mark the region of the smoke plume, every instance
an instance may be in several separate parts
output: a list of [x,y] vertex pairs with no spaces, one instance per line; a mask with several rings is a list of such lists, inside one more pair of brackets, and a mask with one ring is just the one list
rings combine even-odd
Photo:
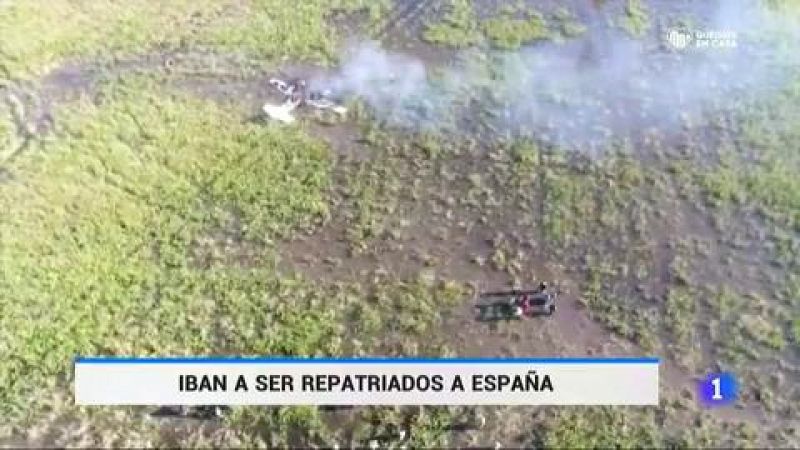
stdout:
[[[450,64],[427,64],[411,55],[387,52],[375,43],[363,42],[348,48],[338,71],[313,82],[335,92],[363,99],[379,117],[392,124],[416,128],[456,129],[466,124],[483,133],[531,135],[562,146],[587,149],[600,148],[612,137],[629,136],[647,130],[670,132],[700,120],[707,111],[723,111],[744,95],[760,95],[782,86],[787,79],[787,70],[798,66],[798,29],[765,12],[758,3],[744,1],[719,1],[695,13],[697,24],[679,29],[695,32],[735,32],[735,47],[697,47],[703,43],[695,40],[683,49],[671,48],[663,38],[669,28],[676,29],[670,18],[654,21],[651,36],[635,40],[602,19],[592,21],[583,35],[561,43],[541,42],[513,52],[478,50],[460,52]],[[650,12],[655,19],[662,19],[655,10]]]

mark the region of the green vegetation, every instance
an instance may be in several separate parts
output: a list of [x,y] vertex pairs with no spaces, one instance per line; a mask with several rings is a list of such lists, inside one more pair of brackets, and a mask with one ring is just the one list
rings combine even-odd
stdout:
[[697,415],[690,426],[682,426],[674,430],[666,430],[660,422],[663,414],[670,415],[670,406],[640,411],[626,408],[592,407],[582,411],[562,410],[556,414],[552,424],[548,424],[542,433],[542,445],[546,448],[611,448],[622,449],[645,448],[737,448],[756,446],[751,429],[745,426],[730,427]]
[[10,112],[7,109],[4,104],[0,103],[0,161],[4,160],[13,149],[14,145],[14,135],[16,131],[14,125],[11,120]]
[[[800,185],[795,174],[800,170],[798,139],[800,87],[796,78],[779,92],[756,98],[742,98],[733,117],[736,141],[718,149],[719,163],[707,169],[693,170],[696,183],[711,208],[708,213],[714,218],[720,241],[732,248],[745,249],[754,238],[742,234],[748,229],[761,232],[757,246],[765,249],[758,265],[760,273],[770,274],[771,280],[759,280],[760,290],[735,278],[747,276],[747,271],[738,267],[733,269],[729,279],[712,288],[709,326],[714,356],[720,363],[743,370],[755,361],[782,360],[791,361],[792,344],[797,342],[796,314],[798,286],[796,274],[800,261],[797,232],[800,228]],[[783,378],[792,372],[779,371],[768,381],[762,376],[749,377],[744,388],[756,393],[759,403],[767,410],[792,409],[778,393],[784,391]]]
[[[498,82],[503,77],[524,77],[529,69],[519,52],[480,51],[466,54],[467,72],[480,74],[464,86],[439,86],[476,92],[462,97],[475,110],[478,135],[411,134],[383,128],[365,109],[354,105],[362,128],[353,157],[331,160],[331,151],[303,131],[304,125],[344,146],[353,128],[331,130],[304,122],[298,129],[246,122],[242,111],[253,106],[237,98],[229,109],[164,86],[194,82],[190,75],[173,73],[164,79],[122,77],[80,101],[63,105],[58,94],[52,100],[56,133],[38,138],[13,160],[0,165],[0,411],[9,426],[0,426],[0,442],[16,428],[65,446],[358,447],[410,425],[410,447],[452,446],[453,408],[360,408],[329,430],[328,419],[339,420],[316,408],[238,408],[220,425],[222,432],[207,432],[201,424],[174,427],[146,419],[142,408],[75,408],[68,393],[74,354],[283,354],[316,355],[448,355],[456,340],[480,331],[456,331],[443,321],[445,314],[469,301],[463,281],[488,280],[524,285],[552,270],[586,309],[588,317],[638,346],[630,351],[662,355],[693,368],[717,365],[742,371],[747,404],[774,416],[798,413],[790,398],[777,394],[793,389],[794,357],[800,343],[800,84],[795,83],[774,97],[743,100],[734,126],[684,130],[694,139],[723,132],[726,143],[715,152],[703,144],[698,152],[673,149],[669,140],[636,142],[636,152],[618,151],[615,145],[595,159],[545,146],[536,140],[499,137],[493,116],[526,83]],[[0,5],[0,78],[13,78],[13,90],[37,90],[35,77],[71,59],[103,62],[111,57],[177,50],[181,56],[197,52],[256,57],[265,61],[330,60],[335,58],[336,32],[328,25],[361,10],[374,25],[389,8],[390,1],[317,0],[295,3],[275,0],[169,2],[57,0],[46,7],[33,1]],[[757,429],[718,427],[694,412],[688,396],[667,396],[659,409],[537,410],[535,414],[556,414],[536,432],[536,447],[721,447],[754,442]],[[541,39],[572,38],[586,29],[564,8],[546,17],[518,2],[479,18],[472,1],[451,0],[442,20],[424,30],[424,40],[455,49],[483,44],[508,51]],[[522,336],[551,338],[564,330],[508,323],[508,343],[468,351],[520,354],[528,347],[515,342]],[[646,1],[628,0],[620,26],[638,38],[652,28]],[[0,102],[0,158],[19,145],[12,111]],[[552,339],[539,340],[552,352],[576,348]],[[797,10],[795,1],[775,0],[767,2],[779,11]],[[796,446],[796,431],[782,431],[786,447]],[[437,122],[462,123],[456,113]],[[598,342],[599,353],[619,340]],[[291,274],[291,268],[310,267],[309,273]],[[528,426],[530,422],[508,421],[508,427]],[[459,282],[434,281],[438,276],[458,278]],[[766,375],[760,362],[768,362],[774,373]]]
[[[26,405],[21,395],[53,380],[53,375],[65,371],[72,355],[92,353],[133,354],[207,353],[212,347],[218,305],[207,293],[219,283],[234,283],[237,273],[212,272],[213,276],[197,271],[188,259],[195,241],[226,227],[234,218],[241,223],[243,237],[262,242],[286,234],[326,213],[323,191],[328,181],[325,148],[296,132],[241,124],[235,115],[209,103],[168,95],[150,83],[138,80],[109,88],[102,106],[83,103],[62,109],[64,128],[60,139],[10,167],[16,181],[0,185],[3,218],[0,229],[4,245],[0,254],[3,339],[0,354],[10,361],[0,369],[4,389],[0,405]],[[217,294],[236,298],[235,284]],[[254,273],[268,284],[268,273]],[[315,319],[301,311],[306,321]]]
[[755,297],[740,294],[728,286],[723,286],[715,294],[711,294],[712,301],[710,305],[712,313],[709,319],[710,335],[716,352],[724,363],[738,366],[748,361],[766,360],[771,355],[779,354],[787,347],[786,342],[793,340],[791,327],[784,326],[787,320],[779,308],[766,311],[764,301]]
[[[298,278],[276,278],[273,267],[250,268],[222,267],[209,271],[196,271],[200,300],[213,309],[212,317],[189,310],[190,331],[185,318],[174,324],[162,323],[160,328],[153,326],[152,335],[159,334],[158,346],[170,343],[169,334],[189,335],[191,331],[212,340],[193,352],[237,354],[283,354],[299,356],[385,354],[401,353],[406,354],[438,355],[444,350],[429,334],[439,323],[438,308],[455,304],[463,299],[464,289],[453,284],[432,285],[422,279],[399,283],[384,279],[376,284],[377,291],[371,294],[360,284],[320,286]],[[163,434],[136,408],[78,408],[70,401],[57,396],[38,399],[51,412],[50,419],[41,420],[29,403],[24,406],[32,417],[26,423],[31,430],[43,428],[57,437],[60,445],[95,445],[125,442],[133,446],[167,446],[178,443],[208,446],[308,446],[312,444],[330,447],[338,440],[335,429],[329,429],[323,420],[323,411],[313,407],[237,407],[225,421],[225,434],[208,436],[201,432],[180,438],[171,433]],[[428,445],[442,441],[449,416],[446,410],[426,410],[410,416],[415,442]],[[370,437],[389,424],[390,408],[366,409],[357,424],[361,431],[353,438],[359,447],[365,446]],[[87,429],[73,435],[49,428],[58,425],[53,416],[74,423],[78,419]],[[149,307],[149,312],[159,318],[187,304],[169,295],[169,304]],[[375,427],[369,419],[369,410],[388,419]],[[190,349],[178,346],[168,350],[175,354],[189,353]],[[156,346],[142,351],[154,352],[168,351]],[[429,337],[420,345],[419,332]],[[66,360],[62,369],[66,371],[70,362]],[[390,316],[397,322],[381,320]],[[137,344],[129,351],[137,351]]]
[[[444,447],[448,445],[449,432],[448,427],[454,423],[454,415],[449,407],[404,408],[400,407],[386,408],[369,407],[362,410],[359,415],[360,426],[355,431],[357,441],[367,443],[373,439],[379,442],[382,446],[393,447],[397,445],[396,440],[397,432],[406,426],[409,434],[409,440],[405,444],[413,448],[423,448]],[[372,426],[364,424],[377,424]]]
[[451,0],[449,12],[438,22],[428,24],[422,38],[430,43],[448,47],[461,48],[473,46],[485,41],[492,47],[504,50],[515,50],[522,46],[539,40],[573,38],[585,32],[585,27],[579,23],[567,9],[561,8],[553,15],[553,28],[549,27],[544,15],[534,9],[519,6],[515,8],[505,5],[495,16],[479,21],[473,9],[471,2],[462,0]]
[[539,147],[535,142],[527,140],[522,140],[514,143],[509,150],[510,155],[513,162],[514,183],[518,193],[525,194],[530,191],[537,180],[538,168],[541,156],[541,151]]
[[345,191],[348,206],[347,210],[352,212],[349,217],[348,238],[354,251],[361,252],[365,250],[369,240],[378,237],[386,231],[388,226],[388,218],[396,211],[400,186],[392,169],[386,162],[381,160],[377,162],[364,162],[356,164],[350,171]]
[[624,212],[630,208],[638,189],[643,187],[644,175],[643,169],[629,157],[622,155],[609,156],[600,163],[583,169],[566,164],[565,154],[555,153],[547,156],[542,183],[544,202],[543,227],[548,239],[556,243],[569,246],[578,243],[589,234],[599,231],[596,225],[601,224],[607,229],[603,232],[610,235],[626,225]]
[[226,8],[230,7],[236,2],[225,2],[180,0],[157,6],[146,0],[135,0],[123,2],[98,2],[90,0],[59,0],[52,2],[13,2],[0,8],[0,72],[7,77],[17,77],[49,70],[64,59],[80,56],[112,52],[132,52],[159,43],[174,45],[191,36],[196,27],[192,25],[210,20]]
[[607,328],[621,336],[635,342],[647,351],[655,351],[659,346],[657,331],[659,323],[658,310],[654,308],[635,304],[632,296],[620,296],[613,291],[614,280],[621,278],[620,268],[613,268],[608,258],[603,258],[597,261],[593,259],[580,299],[582,303],[586,306],[591,317],[601,323]]
[[[0,229],[4,244],[0,254],[2,306],[0,356],[10,361],[0,369],[4,389],[0,401],[8,420],[36,416],[43,406],[64,408],[56,413],[96,422],[77,409],[49,397],[67,386],[57,380],[68,374],[74,354],[273,354],[306,356],[348,354],[440,354],[444,347],[427,333],[439,324],[439,310],[462,300],[465,291],[457,284],[434,284],[424,279],[401,282],[388,278],[376,279],[370,290],[359,284],[325,286],[296,277],[277,276],[271,242],[317,222],[328,214],[324,194],[330,181],[326,147],[306,137],[300,130],[245,124],[234,112],[159,88],[155,82],[136,78],[105,87],[100,105],[86,102],[68,105],[58,111],[63,123],[57,140],[46,148],[37,147],[11,165],[15,182],[0,185],[4,217]],[[282,445],[324,441],[325,431],[316,408],[243,408],[228,419],[234,437],[253,446],[272,442]],[[143,439],[155,439],[141,417],[122,428]],[[424,442],[438,442],[442,427],[420,424],[430,435]],[[83,438],[101,442],[108,437],[91,435]],[[140,417],[134,410],[127,417]]]
[[[765,220],[773,250],[774,262],[792,273],[800,262],[795,233],[800,229],[800,186],[796,174],[800,168],[798,128],[800,117],[796,107],[800,94],[800,84],[796,81],[771,98],[747,102],[739,114],[741,129],[739,145],[722,151],[720,165],[710,171],[698,174],[699,181],[709,202],[714,205],[716,214],[734,215],[748,209],[756,209]],[[729,311],[730,307],[721,308],[723,304],[739,304],[741,309],[729,322],[728,331],[717,331],[722,352],[729,361],[736,362],[759,358],[758,348],[779,352],[786,347],[786,342],[795,341],[791,325],[784,330],[787,311],[796,305],[797,291],[795,278],[790,274],[774,293],[785,301],[783,305],[775,305],[769,310],[748,308],[742,295],[729,293],[722,296],[728,301],[720,302],[720,310]]]
[[787,15],[794,19],[800,19],[800,4],[795,0],[762,0],[766,7],[782,15]]
[[556,424],[545,431],[544,446],[550,448],[650,448],[663,446],[662,438],[653,418],[643,414],[632,413],[615,408],[601,407],[603,408],[590,408],[583,411],[563,411],[556,420]]
[[717,346],[716,351],[727,364],[738,364],[756,356],[749,347],[742,330],[740,317],[744,312],[744,299],[738,294],[726,286],[719,290],[714,297],[714,304],[712,304],[712,310],[716,316],[711,319],[710,326],[710,333],[712,340]]
[[335,42],[335,32],[326,25],[326,15],[333,9],[348,11],[365,8],[374,16],[380,15],[382,10],[363,0],[314,0],[292,3],[279,0],[222,1],[200,0],[177,0],[162,4],[144,0],[133,0],[122,2],[100,2],[89,0],[57,0],[50,2],[13,2],[0,8],[0,78],[16,78],[45,73],[65,60],[81,57],[107,57],[189,46],[198,46],[246,53],[256,57],[275,59],[281,57],[329,59]]
[[459,48],[466,47],[476,44],[481,41],[482,37],[480,32],[476,15],[470,0],[450,0],[450,10],[443,18],[440,22],[428,24],[423,34],[423,39],[429,43]]
[[705,186],[712,199],[723,203],[732,201],[756,205],[763,213],[772,218],[783,222],[800,230],[800,180],[795,176],[798,165],[782,156],[771,155],[766,157],[764,162],[753,170],[749,170],[740,161],[728,162],[715,171],[709,173],[705,178]]
[[482,28],[485,35],[493,46],[501,49],[510,50],[519,48],[522,45],[536,40],[547,39],[550,35],[543,17],[539,13],[530,12],[527,18],[517,18],[507,15],[502,15],[489,19],[482,23]]
[[[367,293],[364,286],[353,284],[335,287],[312,287],[307,283],[294,281],[273,287],[261,285],[257,277],[249,276],[238,278],[238,283],[253,293],[244,296],[252,300],[242,303],[243,290],[234,288],[226,303],[232,306],[223,310],[229,329],[237,335],[241,334],[239,343],[228,341],[226,348],[247,348],[249,353],[272,354],[289,354],[303,356],[331,355],[400,354],[439,355],[443,350],[434,338],[420,345],[419,336],[431,332],[439,323],[438,309],[443,305],[454,305],[463,298],[464,292],[460,286],[452,284],[433,285],[421,279],[400,283],[383,280],[375,285],[375,292]],[[321,412],[316,408],[298,408],[241,408],[229,421],[231,427],[251,442],[271,442],[275,445],[302,445],[310,441],[330,445],[329,432],[321,420]],[[442,436],[441,426],[435,426],[443,420],[436,413],[413,417],[416,428],[432,433],[427,442],[433,442]],[[263,292],[281,292],[280,297],[273,308],[263,308]],[[366,409],[365,416],[370,411],[384,416],[381,426],[388,426],[390,409]],[[379,433],[382,429],[366,426],[363,435],[354,437],[364,444],[370,434]],[[252,348],[253,339],[265,345]],[[261,327],[278,328],[277,332],[266,331]],[[364,424],[376,423],[364,417]],[[297,316],[293,323],[285,320]],[[391,321],[383,321],[384,317],[393,317]],[[229,289],[231,284],[218,287]]]
[[670,290],[667,296],[665,310],[667,327],[675,338],[676,344],[683,352],[688,351],[694,341],[694,335],[696,311],[695,300],[691,292],[684,288],[676,288]]
[[595,210],[591,180],[567,169],[550,166],[544,174],[544,181],[546,201],[544,202],[543,225],[548,240],[557,244],[568,245],[575,243],[588,231],[589,225],[585,219],[586,215],[593,215]]
[[334,49],[337,43],[336,31],[330,28],[326,20],[331,11],[345,11],[366,10],[372,21],[377,21],[387,8],[385,2],[361,0],[314,0],[288,3],[281,0],[253,0],[249,8],[240,13],[239,20],[222,22],[217,26],[211,28],[197,39],[199,43],[237,52],[244,51],[255,56],[276,59],[282,57],[300,59],[310,58],[326,61],[335,59]]
[[781,351],[785,345],[782,328],[773,324],[765,317],[754,315],[744,315],[741,319],[742,328],[750,340],[765,346],[772,350]]
[[558,27],[558,32],[562,38],[573,38],[581,35],[586,32],[587,29],[585,25],[581,24],[570,11],[564,8],[559,8],[554,15],[554,20]]
[[632,36],[637,37],[641,37],[650,29],[651,23],[646,5],[640,0],[628,0],[624,9],[624,14],[619,20],[619,26]]
[[453,420],[452,416],[446,408],[427,408],[423,414],[417,415],[411,425],[409,432],[411,436],[410,446],[414,448],[423,448],[444,447],[449,445],[449,428],[452,424]]

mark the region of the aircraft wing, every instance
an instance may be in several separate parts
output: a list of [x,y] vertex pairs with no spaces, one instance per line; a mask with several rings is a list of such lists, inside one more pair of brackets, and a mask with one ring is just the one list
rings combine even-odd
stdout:
[[295,118],[291,113],[292,108],[288,105],[275,105],[265,104],[262,109],[270,118],[280,121],[284,123],[290,124],[295,122]]

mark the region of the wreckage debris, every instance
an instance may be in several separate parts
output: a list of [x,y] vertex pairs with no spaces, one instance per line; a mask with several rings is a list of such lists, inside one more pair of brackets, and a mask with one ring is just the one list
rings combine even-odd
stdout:
[[312,91],[308,90],[306,81],[301,79],[292,80],[288,82],[276,78],[270,79],[269,84],[285,96],[284,104],[279,105],[275,105],[267,103],[263,104],[262,111],[270,118],[288,124],[294,123],[296,119],[292,113],[296,109],[302,106],[308,106],[320,110],[329,110],[341,116],[346,115],[348,109],[343,106],[335,103],[330,99],[330,92]]

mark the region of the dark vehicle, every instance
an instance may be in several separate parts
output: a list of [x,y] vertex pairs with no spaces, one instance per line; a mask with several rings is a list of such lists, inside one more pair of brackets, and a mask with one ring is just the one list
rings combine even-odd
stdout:
[[518,319],[540,315],[551,316],[556,310],[556,301],[558,293],[547,288],[545,283],[536,290],[514,290],[480,293],[476,306],[479,321]]
[[155,412],[150,414],[154,417],[168,418],[166,417],[204,420],[221,419],[230,412],[231,407],[222,405],[205,405],[203,406],[166,406],[158,408]]

